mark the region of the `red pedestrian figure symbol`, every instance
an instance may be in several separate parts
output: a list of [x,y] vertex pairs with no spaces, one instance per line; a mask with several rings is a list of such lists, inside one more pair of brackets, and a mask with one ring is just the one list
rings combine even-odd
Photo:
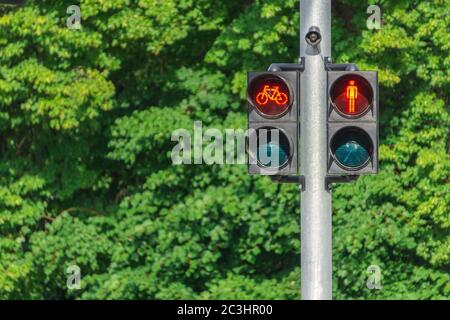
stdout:
[[346,95],[346,96],[348,100],[348,109],[350,113],[354,113],[355,111],[355,100],[357,99],[358,95],[358,89],[356,85],[355,87],[355,82],[354,80],[350,80],[349,82],[349,86],[347,86]]

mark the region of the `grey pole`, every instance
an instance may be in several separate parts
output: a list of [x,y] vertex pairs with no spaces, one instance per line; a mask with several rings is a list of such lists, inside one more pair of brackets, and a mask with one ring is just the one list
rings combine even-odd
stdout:
[[[325,179],[327,171],[327,135],[326,131],[327,109],[327,74],[324,68],[323,57],[331,57],[331,0],[301,0],[300,7],[301,18],[300,29],[300,56],[305,58],[305,69],[301,77],[301,99],[302,113],[300,117],[301,142],[300,147],[302,173],[305,177],[305,189],[301,194],[301,294],[303,300],[332,300],[332,225],[331,216],[332,212],[331,199],[331,193],[325,189]],[[319,27],[322,39],[317,49],[306,43],[305,36],[312,26]]]

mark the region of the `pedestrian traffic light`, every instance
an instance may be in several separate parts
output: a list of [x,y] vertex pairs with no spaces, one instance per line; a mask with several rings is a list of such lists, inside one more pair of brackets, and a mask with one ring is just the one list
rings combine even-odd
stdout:
[[327,123],[328,141],[328,175],[350,175],[373,174],[378,172],[378,85],[377,72],[371,71],[328,71],[328,119]]
[[298,171],[297,145],[298,141],[298,113],[299,71],[278,71],[276,72],[249,72],[247,91],[249,141],[248,146],[249,174],[274,175],[295,175]]

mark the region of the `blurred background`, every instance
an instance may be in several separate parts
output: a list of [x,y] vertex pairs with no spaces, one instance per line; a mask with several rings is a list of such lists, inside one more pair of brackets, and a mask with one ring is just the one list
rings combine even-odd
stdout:
[[[29,1],[23,7],[0,7],[0,299],[300,299],[300,257],[299,194],[296,186],[273,184],[268,177],[248,177],[246,165],[172,165],[170,156],[172,148],[171,133],[178,128],[192,129],[194,120],[202,121],[204,128],[246,128],[246,71],[266,69],[272,62],[296,62],[298,58],[299,1],[290,0],[253,1],[169,0],[64,0]],[[336,63],[354,62],[362,69],[380,71],[380,173],[333,189],[333,295],[335,299],[450,299],[450,158],[449,154],[450,42],[450,4],[448,0],[413,1],[409,0],[379,0],[382,18],[381,30],[368,30],[366,8],[376,1],[346,0],[333,1],[333,58]],[[81,29],[67,28],[68,6],[81,7]],[[74,289],[67,285],[71,265],[81,270],[81,288]],[[381,289],[368,289],[369,266],[379,268]]]

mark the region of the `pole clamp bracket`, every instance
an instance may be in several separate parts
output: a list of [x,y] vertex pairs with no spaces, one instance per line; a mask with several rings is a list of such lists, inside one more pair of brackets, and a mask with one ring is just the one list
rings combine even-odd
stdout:
[[332,58],[330,57],[324,57],[324,66],[326,71],[358,71],[359,69],[356,64],[353,63],[337,64],[332,63]]
[[354,182],[358,180],[359,176],[355,175],[346,175],[342,176],[326,176],[325,179],[325,188],[327,191],[331,191],[333,182],[334,183],[349,183]]

